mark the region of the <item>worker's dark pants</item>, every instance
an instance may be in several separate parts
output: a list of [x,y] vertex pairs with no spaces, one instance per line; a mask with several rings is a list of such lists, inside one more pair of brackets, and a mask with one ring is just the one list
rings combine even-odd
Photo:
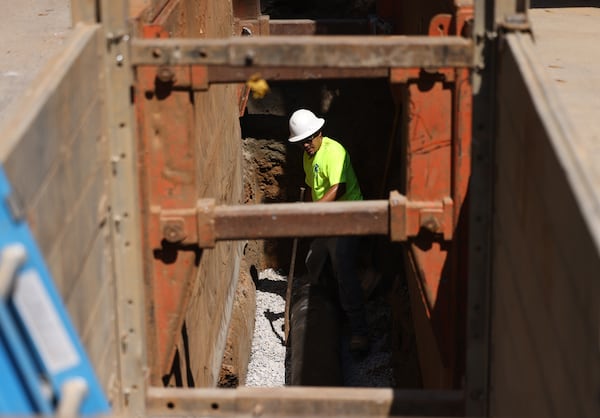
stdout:
[[357,259],[359,244],[359,237],[349,237],[325,238],[317,238],[312,243],[306,259],[306,266],[313,282],[318,282],[327,261],[331,262],[338,286],[339,297],[341,305],[348,319],[352,335],[368,335],[368,330],[363,295],[357,272]]

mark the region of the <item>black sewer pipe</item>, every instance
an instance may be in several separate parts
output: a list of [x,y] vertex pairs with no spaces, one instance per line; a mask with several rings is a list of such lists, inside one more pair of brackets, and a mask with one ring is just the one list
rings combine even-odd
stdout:
[[289,363],[290,371],[289,385],[297,386],[343,386],[340,352],[340,316],[338,308],[325,288],[321,285],[306,283],[293,290],[295,294],[292,302],[290,325],[290,339],[291,358]]

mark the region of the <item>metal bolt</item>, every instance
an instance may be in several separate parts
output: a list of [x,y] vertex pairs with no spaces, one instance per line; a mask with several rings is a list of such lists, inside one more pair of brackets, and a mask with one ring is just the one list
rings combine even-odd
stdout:
[[117,64],[117,65],[121,66],[122,65],[124,61],[124,57],[123,54],[118,54],[115,59]]
[[152,56],[155,58],[160,58],[162,55],[162,50],[159,48],[155,48],[152,52]]
[[171,221],[167,222],[163,228],[163,235],[166,240],[170,242],[174,243],[182,241],[185,237],[184,228],[181,222]]
[[173,70],[170,68],[165,66],[161,66],[157,71],[157,77],[161,82],[165,83],[169,83],[173,81],[175,77]]
[[436,217],[430,215],[421,220],[421,227],[422,227],[433,233],[436,233],[440,231],[440,225]]

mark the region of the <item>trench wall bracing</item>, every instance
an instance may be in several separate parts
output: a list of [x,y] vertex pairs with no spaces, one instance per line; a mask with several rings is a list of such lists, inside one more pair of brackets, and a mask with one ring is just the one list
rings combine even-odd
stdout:
[[493,285],[491,291],[490,416],[596,416],[598,412],[598,389],[600,385],[600,358],[598,340],[600,250],[594,232],[598,230],[598,215],[589,209],[597,202],[597,190],[589,187],[589,169],[596,164],[581,153],[587,142],[571,127],[564,108],[553,92],[553,84],[543,77],[543,67],[536,59],[536,51],[529,35],[509,35],[499,58],[498,73],[498,103],[495,154],[495,183],[493,229]]

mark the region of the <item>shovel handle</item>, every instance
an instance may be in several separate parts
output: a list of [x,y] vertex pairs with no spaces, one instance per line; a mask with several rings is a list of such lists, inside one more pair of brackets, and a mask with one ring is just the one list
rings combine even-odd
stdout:
[[[284,341],[286,345],[288,344],[290,327],[290,309],[294,274],[298,242],[298,238],[294,238],[293,241],[291,259],[289,272],[287,281],[286,298],[285,304],[284,323]],[[304,201],[305,187],[300,187],[300,193],[299,200],[300,202]]]

